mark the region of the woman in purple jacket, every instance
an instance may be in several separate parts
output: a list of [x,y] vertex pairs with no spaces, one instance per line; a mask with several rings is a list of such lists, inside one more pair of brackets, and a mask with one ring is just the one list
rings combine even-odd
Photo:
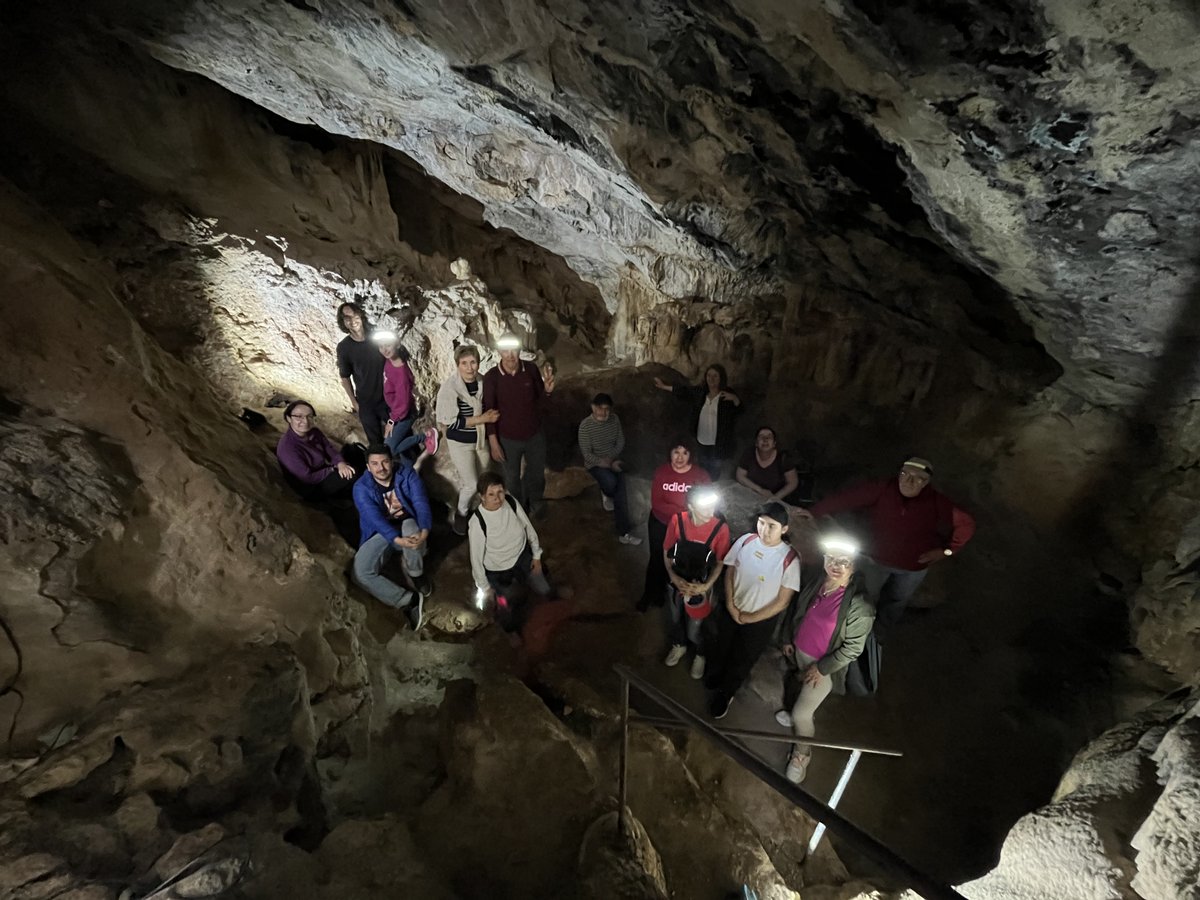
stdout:
[[306,499],[332,498],[341,495],[349,497],[355,480],[360,471],[344,459],[350,448],[339,448],[315,425],[316,415],[313,405],[303,400],[294,400],[283,410],[288,429],[277,444],[277,454],[280,464],[289,480]]

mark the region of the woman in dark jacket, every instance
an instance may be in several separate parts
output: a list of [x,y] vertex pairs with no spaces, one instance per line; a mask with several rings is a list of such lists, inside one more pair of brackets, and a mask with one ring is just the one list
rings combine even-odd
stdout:
[[[824,557],[824,575],[805,586],[790,607],[780,628],[784,655],[790,662],[789,675],[799,676],[800,692],[790,712],[783,708],[776,715],[777,722],[792,729],[798,737],[811,737],[815,735],[814,713],[830,692],[844,694],[847,668],[862,652],[874,621],[875,611],[866,591],[865,578],[855,574],[856,545],[847,539],[830,537],[821,541]],[[811,757],[811,746],[797,743],[793,749],[786,771],[787,779],[798,784],[804,780]]]
[[703,385],[672,386],[655,377],[655,386],[689,402],[693,408],[695,437],[698,445],[697,460],[714,481],[720,479],[722,464],[733,456],[733,419],[740,410],[740,399],[728,386],[727,372],[721,364],[712,364],[706,371]]

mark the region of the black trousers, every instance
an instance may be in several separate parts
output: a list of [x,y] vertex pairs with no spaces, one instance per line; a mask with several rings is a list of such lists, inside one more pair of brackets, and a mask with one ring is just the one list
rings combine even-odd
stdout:
[[707,659],[705,686],[727,697],[733,697],[737,692],[753,668],[762,652],[769,646],[778,622],[778,615],[756,623],[741,625],[734,621],[722,604],[712,615],[717,616],[714,638],[710,643]]
[[385,401],[381,398],[373,403],[369,402],[365,404],[359,399],[359,408],[358,417],[366,436],[368,446],[384,443],[383,433],[385,424],[390,417],[390,410]]
[[650,606],[661,607],[665,602],[668,579],[663,558],[663,546],[667,532],[667,526],[659,521],[651,511],[648,519],[647,530],[647,541],[649,556],[646,572],[644,589],[639,608],[645,608]]

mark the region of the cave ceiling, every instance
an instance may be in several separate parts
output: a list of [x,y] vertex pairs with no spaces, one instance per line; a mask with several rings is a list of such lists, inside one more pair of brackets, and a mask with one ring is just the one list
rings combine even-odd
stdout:
[[946,305],[926,299],[904,267],[916,259],[928,272],[952,272],[963,287],[958,301],[975,330],[1003,341],[1037,340],[1063,369],[1065,386],[1093,404],[1128,406],[1160,376],[1154,365],[1165,343],[1190,329],[1198,172],[1195,124],[1200,115],[1200,17],[1185,2],[1016,2],[1001,9],[973,2],[773,2],[769,0],[575,3],[318,0],[196,0],[175,4],[137,1],[93,4],[88,23],[176,68],[201,75],[286,119],[393,147],[448,187],[481,203],[485,219],[561,256],[615,310],[631,283],[670,299],[702,297],[733,303],[801,281],[884,313],[937,326],[948,318]]

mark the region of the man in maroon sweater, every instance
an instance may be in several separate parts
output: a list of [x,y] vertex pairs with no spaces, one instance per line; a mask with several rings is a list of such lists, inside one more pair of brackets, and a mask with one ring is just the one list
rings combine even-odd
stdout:
[[492,459],[502,464],[505,478],[505,491],[518,499],[532,515],[539,516],[544,510],[546,443],[541,426],[542,406],[546,398],[554,389],[553,371],[548,366],[545,379],[536,364],[520,359],[520,340],[511,334],[504,334],[497,343],[501,362],[483,376],[482,410],[498,410],[500,419],[485,426]]
[[926,459],[914,457],[905,461],[897,478],[865,483],[835,494],[815,504],[805,515],[815,517],[865,509],[868,516],[868,565],[864,567],[867,589],[877,606],[877,624],[885,628],[899,621],[908,603],[927,574],[928,567],[958,553],[975,532],[975,519],[930,485],[932,466]]

